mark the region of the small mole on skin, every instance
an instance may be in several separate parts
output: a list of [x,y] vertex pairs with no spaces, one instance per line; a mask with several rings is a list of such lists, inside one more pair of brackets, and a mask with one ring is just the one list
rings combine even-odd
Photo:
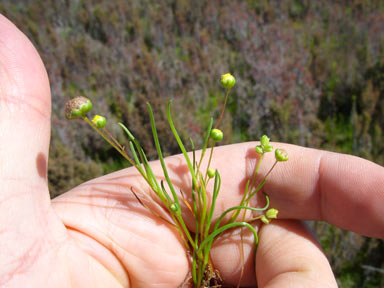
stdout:
[[40,177],[46,179],[47,175],[47,160],[45,155],[41,152],[37,155],[36,161],[36,165],[37,171]]

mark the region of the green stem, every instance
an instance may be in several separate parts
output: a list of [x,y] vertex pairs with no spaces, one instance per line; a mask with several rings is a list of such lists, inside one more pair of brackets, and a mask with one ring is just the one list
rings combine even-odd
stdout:
[[[136,167],[136,163],[122,150],[112,141],[99,129],[85,116],[83,119],[100,135],[101,135],[104,140],[106,141],[122,155],[125,159],[129,161],[129,162],[132,166]],[[145,177],[145,175],[142,176]],[[140,171],[139,168],[138,170]]]
[[[246,198],[247,197],[250,183],[249,179],[246,184],[245,190],[241,201],[239,206],[246,206],[248,205],[244,205]],[[227,222],[231,223],[235,221],[238,216],[240,212],[241,211],[237,210],[235,211],[234,211],[229,221]]]
[[255,184],[257,175],[259,172],[261,165],[262,162],[264,157],[264,153],[262,154],[261,154],[254,173],[250,187],[251,187],[252,190],[252,188]]
[[193,283],[197,284],[196,266],[196,259],[195,252],[193,252],[193,256],[192,269],[192,277]]
[[194,240],[192,238],[187,227],[186,226],[183,219],[181,215],[176,215],[176,217],[178,220],[182,228],[184,233],[187,237],[190,243],[194,250],[195,248],[196,250],[196,245]]
[[208,128],[206,132],[206,137],[205,135],[204,143],[203,145],[201,154],[200,159],[198,166],[197,171],[199,171],[201,164],[207,148],[210,137],[210,133],[213,125],[213,118],[210,118],[210,124],[209,122]]
[[[204,237],[202,238],[203,240],[208,237],[208,235],[212,221],[212,218],[215,207],[217,197],[220,190],[221,182],[220,174],[219,174],[217,170],[216,169],[214,187],[211,206],[209,212],[205,226]],[[203,267],[201,267],[202,273],[204,274],[206,265],[207,265],[209,257],[210,248],[207,244],[203,251],[204,258],[204,262],[199,261],[201,262]],[[200,275],[200,277],[203,277],[203,275]]]
[[204,239],[205,223],[207,211],[207,202],[206,187],[201,174],[200,175],[200,185],[201,185],[199,190],[201,193],[202,203],[202,207],[200,207],[201,218],[200,219],[201,227],[200,225],[201,231],[200,230],[201,235],[201,239]]
[[278,161],[275,161],[275,162],[271,168],[270,169],[265,176],[263,180],[255,189],[249,196],[246,201],[247,205],[249,201],[259,190],[260,192],[260,190],[266,182],[267,180],[267,178],[276,165]]
[[[254,185],[256,181],[256,178],[258,174],[264,157],[264,152],[260,157],[253,175],[251,182],[247,181],[247,185],[246,185],[244,193],[242,199],[240,203],[240,206],[248,206],[248,201],[250,200],[245,200],[249,198],[248,196]],[[240,212],[240,210],[235,211],[231,217],[230,223],[231,222],[233,222],[238,216]]]
[[139,160],[137,154],[133,145],[132,141],[129,141],[129,144],[131,152],[135,161],[137,165],[137,167],[140,171],[141,174],[144,174],[144,171],[142,167],[142,164]]
[[111,139],[112,139],[115,144],[123,151],[124,151],[124,149],[120,144],[107,129],[107,128],[104,127],[103,129],[110,138]]
[[215,176],[214,188],[213,192],[212,201],[209,213],[207,220],[207,224],[206,224],[204,237],[206,237],[208,235],[212,220],[213,214],[215,207],[217,197],[220,190],[221,184],[221,179],[220,175],[216,169]]
[[210,167],[211,161],[212,161],[214,146],[215,145],[213,141],[210,151],[210,154],[207,167],[206,170],[205,179],[204,177],[204,182],[207,183],[208,177],[208,170]]
[[219,127],[219,126],[221,123],[224,113],[228,97],[230,89],[226,89],[226,94],[223,106],[221,112],[220,117],[219,115],[218,121],[215,126],[215,128]]

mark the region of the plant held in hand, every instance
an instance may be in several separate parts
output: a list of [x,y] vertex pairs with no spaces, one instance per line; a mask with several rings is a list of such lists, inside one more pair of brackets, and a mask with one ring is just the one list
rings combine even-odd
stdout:
[[[83,119],[127,160],[140,173],[171,218],[174,226],[181,235],[189,255],[191,255],[191,273],[183,285],[197,288],[206,287],[220,287],[220,276],[213,266],[210,259],[210,250],[215,239],[223,232],[234,227],[242,227],[250,229],[254,237],[254,245],[258,245],[258,238],[257,231],[249,222],[259,220],[267,225],[273,219],[277,218],[278,210],[270,207],[268,195],[264,194],[266,202],[265,207],[257,208],[249,206],[250,200],[260,191],[267,180],[268,176],[277,163],[288,160],[288,155],[286,151],[279,149],[275,150],[276,161],[260,183],[255,183],[265,154],[273,150],[270,139],[265,135],[260,138],[260,145],[255,146],[255,150],[260,156],[252,177],[247,181],[241,202],[227,210],[213,223],[213,216],[221,185],[221,179],[219,171],[210,167],[216,143],[222,140],[224,136],[222,131],[217,128],[221,123],[230,90],[236,83],[235,79],[229,72],[221,77],[221,83],[226,90],[225,100],[219,118],[213,128],[213,119],[211,118],[206,131],[199,159],[196,159],[195,150],[188,154],[173,122],[171,112],[171,102],[168,103],[167,112],[167,118],[170,127],[188,166],[192,184],[190,193],[192,201],[188,202],[182,192],[178,194],[169,176],[166,164],[158,137],[155,121],[151,105],[147,103],[150,118],[152,134],[163,172],[164,180],[156,178],[144,150],[139,142],[124,124],[118,123],[128,136],[129,155],[123,146],[117,141],[106,128],[106,117],[95,115],[91,121],[87,116],[93,107],[90,100],[82,96],[76,97],[68,102],[65,109],[65,114],[68,119]],[[187,227],[181,212],[181,200],[185,205],[194,218],[195,229],[192,233]],[[247,210],[265,213],[249,220],[245,221],[245,214]],[[143,203],[139,195],[131,189],[137,200],[147,209],[159,217],[156,213]],[[209,151],[208,164],[202,169],[202,161]],[[210,181],[213,181],[213,190],[208,192],[207,188]],[[229,214],[229,220],[224,222],[223,219]]]

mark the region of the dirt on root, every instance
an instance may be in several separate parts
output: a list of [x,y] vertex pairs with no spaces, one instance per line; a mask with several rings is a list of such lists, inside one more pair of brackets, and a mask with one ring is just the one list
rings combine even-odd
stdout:
[[195,287],[193,284],[192,277],[191,273],[189,273],[184,281],[179,287],[180,288],[219,288],[223,287],[222,284],[222,279],[220,276],[219,272],[216,270],[212,271],[207,267],[205,272],[204,274],[204,278],[200,287]]

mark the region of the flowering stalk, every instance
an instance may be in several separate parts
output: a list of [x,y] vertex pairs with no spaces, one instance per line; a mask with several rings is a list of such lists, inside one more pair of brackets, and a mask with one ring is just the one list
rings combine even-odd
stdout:
[[[224,231],[237,227],[249,228],[254,236],[254,246],[259,242],[257,232],[250,222],[258,220],[266,224],[277,217],[278,211],[269,207],[269,198],[265,193],[266,205],[261,208],[250,207],[249,202],[264,185],[268,176],[277,163],[288,160],[286,152],[280,149],[276,149],[275,154],[276,161],[262,181],[255,187],[262,161],[266,152],[270,152],[273,148],[269,142],[269,138],[264,135],[260,140],[260,145],[255,147],[256,152],[261,154],[252,179],[247,181],[243,197],[239,204],[228,209],[220,215],[217,221],[213,223],[213,216],[220,190],[222,180],[219,171],[210,167],[212,162],[215,145],[224,138],[223,131],[217,129],[223,117],[230,89],[235,85],[236,81],[232,75],[228,73],[222,76],[221,83],[226,90],[224,103],[219,117],[213,130],[213,119],[211,118],[207,128],[199,161],[197,163],[194,145],[192,139],[192,161],[186,150],[172,119],[170,101],[167,107],[167,118],[169,125],[187,164],[192,182],[191,193],[192,203],[188,202],[182,191],[178,194],[169,176],[157,132],[156,125],[151,105],[147,103],[152,133],[167,189],[163,181],[159,181],[155,175],[140,143],[133,135],[126,126],[121,123],[118,124],[128,136],[130,157],[123,146],[113,137],[105,127],[107,122],[105,117],[96,114],[91,121],[86,115],[92,110],[92,104],[89,99],[81,96],[70,100],[66,106],[65,112],[68,119],[82,119],[86,122],[127,160],[130,164],[136,168],[152,190],[172,219],[172,223],[180,234],[187,250],[192,257],[192,284],[193,288],[208,287],[210,280],[216,273],[210,260],[210,251],[214,241]],[[195,220],[195,232],[191,233],[186,225],[181,212],[181,202],[180,197]],[[245,218],[245,211],[266,212],[249,220]],[[202,170],[202,164],[208,146],[210,150],[206,167]],[[141,199],[139,195],[131,189],[138,202],[147,209],[151,210]],[[213,180],[213,191],[208,192],[208,183]],[[233,213],[226,223],[222,224],[224,219],[229,213]],[[242,211],[242,218],[238,223],[236,220]],[[167,221],[156,213],[151,211],[155,215]],[[209,194],[212,198],[209,204]]]

